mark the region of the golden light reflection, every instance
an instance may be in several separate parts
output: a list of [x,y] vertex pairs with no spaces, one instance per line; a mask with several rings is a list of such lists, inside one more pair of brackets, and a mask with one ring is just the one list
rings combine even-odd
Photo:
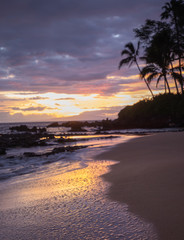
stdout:
[[63,173],[60,173],[56,163],[49,171],[45,171],[39,176],[33,175],[30,179],[28,178],[22,185],[21,182],[15,183],[19,187],[16,187],[16,191],[11,192],[11,196],[10,200],[7,196],[6,202],[2,203],[4,208],[11,208],[15,207],[32,205],[37,204],[37,200],[38,201],[46,199],[51,202],[57,199],[63,203],[69,201],[78,196],[82,197],[85,195],[89,197],[93,192],[97,193],[102,191],[104,186],[104,182],[98,177],[100,176],[108,171],[108,166],[115,163],[110,161],[95,161],[89,163],[88,167],[81,168],[80,163],[74,163],[67,167],[67,172]]

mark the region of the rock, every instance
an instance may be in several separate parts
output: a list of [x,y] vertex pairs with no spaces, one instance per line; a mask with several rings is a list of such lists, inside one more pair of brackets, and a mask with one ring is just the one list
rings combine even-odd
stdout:
[[33,152],[24,152],[23,156],[24,155],[26,157],[37,157],[38,155]]
[[71,131],[70,129],[69,132],[86,132],[86,130],[79,126],[75,126],[71,127]]
[[24,152],[23,156],[24,155],[26,157],[38,157],[45,156],[49,157],[48,156],[64,152],[70,152],[80,149],[89,147],[87,146],[68,146],[66,147],[59,147],[55,148],[50,152],[45,153],[41,154],[37,154],[33,152]]
[[0,148],[0,155],[5,155],[6,153],[6,149],[4,148]]
[[26,131],[24,132],[29,131],[29,128],[25,125],[19,125],[21,126],[10,127],[9,129],[13,131]]
[[48,128],[53,127],[57,127],[61,126],[57,123],[59,122],[54,122],[50,124],[46,127]]
[[71,152],[79,149],[89,147],[87,146],[69,146],[65,147],[61,147],[55,148],[50,152],[45,154],[48,156],[48,155],[60,153],[65,152]]
[[12,131],[22,132],[26,132],[41,133],[46,132],[46,128],[38,128],[35,126],[34,125],[31,129],[29,128],[25,125],[19,125],[21,126],[10,127],[9,129]]

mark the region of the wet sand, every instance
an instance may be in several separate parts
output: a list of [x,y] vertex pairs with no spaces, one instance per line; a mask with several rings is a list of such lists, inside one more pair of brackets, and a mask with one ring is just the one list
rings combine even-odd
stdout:
[[[6,184],[0,183],[0,239],[7,240],[13,240],[17,239],[22,240],[54,240],[58,239],[67,240],[75,240],[79,239],[98,240],[106,239],[113,240],[125,240],[131,239],[138,240],[142,239],[149,240],[153,240],[157,239],[152,225],[135,216],[127,211],[127,205],[118,203],[105,198],[105,193],[110,185],[99,176],[109,171],[109,165],[115,163],[108,161],[95,161],[85,162],[77,161],[68,165],[67,171],[63,172],[61,168],[59,172],[59,161],[50,165],[50,170],[31,174],[27,176],[21,176],[6,182]],[[83,155],[90,158],[90,154]]]
[[184,219],[184,135],[183,131],[178,133],[160,133],[150,136],[139,137],[128,142],[117,145],[107,152],[101,154],[96,157],[98,159],[109,159],[119,161],[118,164],[111,166],[111,171],[103,176],[106,180],[112,183],[108,195],[111,199],[128,204],[130,211],[142,217],[146,220],[152,222],[156,228],[160,239],[163,240],[179,240],[184,239],[184,229],[183,225]]

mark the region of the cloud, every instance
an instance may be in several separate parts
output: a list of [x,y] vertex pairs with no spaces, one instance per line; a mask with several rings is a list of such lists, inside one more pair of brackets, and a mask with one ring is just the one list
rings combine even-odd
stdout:
[[33,107],[25,108],[13,107],[12,109],[16,111],[42,111],[46,109],[46,107]]
[[81,120],[100,120],[108,118],[111,119],[116,119],[118,116],[119,111],[125,107],[126,106],[118,106],[114,107],[108,107],[101,109],[103,110],[86,111],[78,115],[73,116],[69,117],[65,117],[60,119],[60,120],[65,121],[69,121],[76,120],[80,121]]
[[35,97],[29,98],[29,100],[45,100],[49,98],[47,97],[43,97],[37,96]]
[[[47,99],[34,96],[49,92],[53,92],[63,94],[98,94],[109,97],[124,91],[133,92],[145,90],[145,85],[135,85],[141,81],[135,77],[138,73],[136,68],[132,66],[131,69],[125,67],[118,71],[118,65],[121,58],[120,53],[125,44],[130,41],[135,41],[132,29],[144,23],[146,18],[158,19],[160,12],[165,0],[142,0],[138,1],[112,0],[57,0],[53,1],[47,0],[7,0],[1,2],[0,14],[1,18],[0,25],[1,32],[0,39],[0,91],[15,91],[27,96],[25,99],[0,99],[2,102],[7,104],[5,110],[10,109],[27,112],[26,115],[31,111],[45,111],[43,107],[36,108],[32,107],[25,108],[26,104],[14,106],[13,102],[32,100],[34,101]],[[66,100],[62,107],[68,104],[67,100],[75,100],[72,98],[58,98],[58,101]],[[111,79],[108,76],[116,76]]]
[[75,100],[75,98],[63,98],[65,97],[56,99],[57,101],[70,100]]
[[1,123],[14,122],[31,122],[36,121],[34,122],[39,121],[51,121],[51,120],[53,116],[52,116],[48,114],[34,114],[24,115],[21,113],[11,114],[8,112],[0,112],[0,121]]
[[125,106],[118,106],[114,107],[108,107],[101,110],[88,111],[81,113],[81,114],[69,117],[57,118],[54,115],[50,114],[32,114],[24,115],[23,113],[9,114],[9,112],[0,112],[0,122],[21,122],[40,121],[59,121],[82,120],[98,120],[107,119],[105,118],[113,119],[117,118],[119,111]]
[[107,75],[116,69],[118,64],[120,52],[125,43],[133,38],[132,28],[144,22],[145,18],[149,17],[158,18],[161,7],[165,1],[141,0],[138,3],[132,0],[128,1],[116,0],[116,3],[112,0],[81,0],[80,3],[73,0],[56,0],[52,2],[48,0],[28,1],[19,0],[15,1],[11,0],[7,0],[2,2],[0,11],[1,19],[0,24],[1,32],[0,43],[1,63],[0,75],[2,70],[4,73],[0,76],[2,89],[6,90],[43,91],[47,91],[47,87],[54,86],[52,89],[56,91],[62,91],[68,81],[71,85],[75,85],[75,81],[80,82],[85,82],[105,79]]
[[0,102],[11,102],[9,101],[14,102],[18,102],[23,101],[23,99],[19,99],[7,98],[0,98]]

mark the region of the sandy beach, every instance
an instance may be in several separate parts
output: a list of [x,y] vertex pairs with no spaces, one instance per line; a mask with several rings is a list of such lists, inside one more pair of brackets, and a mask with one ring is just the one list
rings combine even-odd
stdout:
[[183,189],[184,185],[184,150],[183,146],[184,134],[182,131],[177,133],[160,133],[148,136],[139,137],[128,142],[117,145],[110,150],[97,156],[97,159],[109,159],[119,161],[118,164],[111,166],[111,171],[103,176],[108,181],[112,184],[110,190],[109,188],[108,196],[113,200],[128,204],[130,211],[142,217],[146,220],[152,223],[155,227],[161,240],[179,240],[184,239],[184,230],[183,226],[184,218],[184,193]]
[[[24,175],[13,177],[5,181],[0,181],[0,239],[7,240],[13,240],[17,239],[22,240],[54,240],[58,239],[67,240],[85,239],[92,240],[100,240],[104,239],[113,240],[126,240],[131,239],[138,240],[142,239],[149,240],[156,240],[157,238],[153,225],[129,212],[126,204],[121,204],[116,201],[112,201],[105,197],[110,184],[100,177],[109,171],[109,166],[115,162],[111,161],[94,161],[93,159],[97,152],[105,151],[105,148],[96,148],[82,149],[77,152],[71,153],[63,159],[43,166],[37,171]],[[125,136],[124,140],[128,139]]]

